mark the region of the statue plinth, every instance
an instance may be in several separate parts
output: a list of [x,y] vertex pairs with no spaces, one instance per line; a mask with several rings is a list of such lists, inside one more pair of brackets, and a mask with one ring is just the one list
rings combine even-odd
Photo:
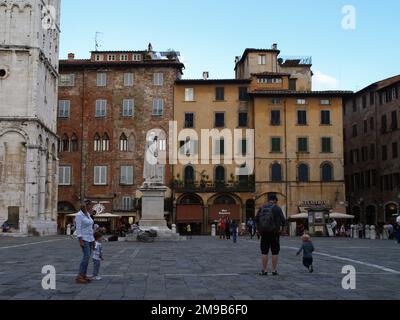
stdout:
[[146,230],[154,229],[157,230],[158,236],[155,240],[167,240],[176,241],[180,240],[179,234],[173,232],[167,227],[167,223],[164,216],[164,208],[165,194],[168,188],[159,183],[155,182],[148,182],[147,180],[139,190],[141,191],[142,195],[142,213],[141,219],[139,223],[141,229]]

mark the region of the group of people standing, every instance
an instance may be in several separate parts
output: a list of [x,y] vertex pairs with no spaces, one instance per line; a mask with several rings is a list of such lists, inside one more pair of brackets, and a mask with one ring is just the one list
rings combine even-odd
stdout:
[[230,240],[232,236],[233,242],[236,243],[239,230],[238,231],[238,226],[237,222],[228,218],[220,218],[220,219],[218,223],[218,228],[220,239],[226,240]]

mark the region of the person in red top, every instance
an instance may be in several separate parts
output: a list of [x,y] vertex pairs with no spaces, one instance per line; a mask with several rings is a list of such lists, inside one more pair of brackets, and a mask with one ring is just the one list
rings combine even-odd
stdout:
[[221,218],[220,221],[220,239],[224,239],[225,241],[225,220]]

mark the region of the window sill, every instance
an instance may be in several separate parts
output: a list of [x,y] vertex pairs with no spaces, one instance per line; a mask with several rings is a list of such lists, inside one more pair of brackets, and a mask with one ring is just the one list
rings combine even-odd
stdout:
[[325,127],[329,127],[334,125],[331,123],[329,124],[320,124],[320,126]]
[[310,125],[306,124],[296,124],[296,126],[301,127],[307,127]]
[[296,152],[296,154],[301,155],[308,155],[311,153],[307,151],[308,152]]
[[183,100],[182,103],[195,103],[198,101],[194,100]]
[[130,187],[134,186],[133,182],[132,184],[124,184],[120,183],[120,186],[123,187]]
[[283,152],[281,151],[271,151],[270,154],[283,154]]
[[94,187],[106,187],[110,185],[107,184],[93,184]]
[[220,102],[229,102],[226,100],[214,100],[212,101],[217,103]]
[[59,187],[72,187],[72,184],[59,184]]
[[277,127],[282,126],[282,124],[281,123],[277,124],[272,124],[271,122],[270,126]]

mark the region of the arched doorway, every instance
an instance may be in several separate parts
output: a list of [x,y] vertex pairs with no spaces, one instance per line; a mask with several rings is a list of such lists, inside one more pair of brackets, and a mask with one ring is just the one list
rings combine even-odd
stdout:
[[255,219],[255,201],[251,199],[250,199],[246,201],[246,222],[251,218]]
[[352,215],[354,215],[354,221],[355,223],[359,223],[361,220],[361,208],[357,206],[356,206],[354,207],[353,207],[352,211]]
[[241,211],[242,205],[241,200],[233,195],[229,194],[219,194],[209,199],[209,216],[210,224],[215,223],[221,218],[228,218],[237,222],[240,223],[242,219],[242,209]]
[[371,205],[366,207],[366,224],[371,226],[372,225],[376,225],[377,221],[376,220],[376,207]]
[[203,220],[204,215],[203,210],[204,206],[203,201],[197,194],[185,194],[178,199],[177,203],[176,218],[176,222],[177,228],[179,233],[184,235],[187,233],[186,230],[187,225],[191,224],[192,234],[197,235],[201,235],[204,231],[203,224]]
[[395,221],[395,217],[398,213],[398,205],[395,203],[388,203],[385,207],[385,222],[393,222]]

